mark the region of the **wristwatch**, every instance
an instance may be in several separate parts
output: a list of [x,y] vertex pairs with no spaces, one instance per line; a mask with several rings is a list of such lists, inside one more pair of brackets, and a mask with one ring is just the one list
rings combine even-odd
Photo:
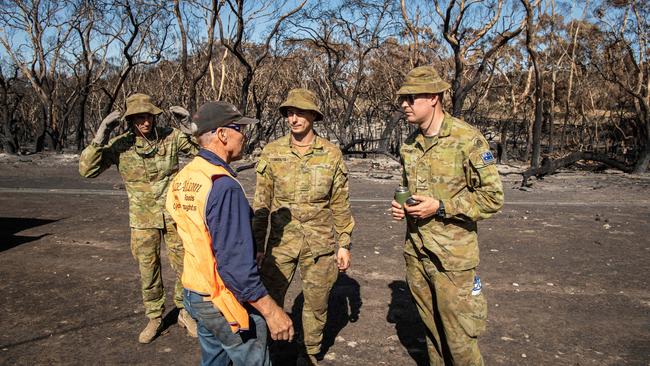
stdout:
[[446,214],[444,204],[442,200],[439,200],[439,207],[436,212],[436,216],[443,218],[444,218]]

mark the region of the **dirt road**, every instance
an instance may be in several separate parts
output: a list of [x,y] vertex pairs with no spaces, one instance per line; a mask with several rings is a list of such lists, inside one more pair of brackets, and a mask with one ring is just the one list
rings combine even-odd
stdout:
[[[650,365],[650,292],[647,283],[650,254],[650,175],[638,177],[619,174],[594,174],[567,172],[540,181],[529,191],[516,190],[518,175],[503,176],[507,202],[501,214],[479,224],[481,255],[479,270],[489,304],[488,332],[479,340],[487,365]],[[85,180],[78,176],[74,155],[0,158],[0,300],[0,365],[102,364],[159,365],[197,365],[200,356],[197,340],[187,337],[176,324],[170,324],[164,334],[150,345],[137,344],[138,333],[146,323],[140,299],[137,268],[130,252],[126,194],[114,168],[95,180]],[[405,224],[391,220],[387,207],[399,174],[384,170],[381,180],[368,178],[367,162],[352,161],[351,198],[357,226],[353,236],[353,265],[347,276],[340,277],[332,297],[326,339],[328,362],[338,365],[424,365],[425,354],[423,332],[404,280],[404,265],[401,250]],[[302,305],[298,287],[292,286],[287,297],[286,311],[296,313]],[[240,178],[250,196],[254,191],[254,171],[243,171]],[[164,283],[171,288],[172,272],[164,262]],[[290,363],[292,346],[287,346],[282,364]],[[169,292],[167,296],[168,313],[174,307]],[[173,311],[166,322],[174,323]]]

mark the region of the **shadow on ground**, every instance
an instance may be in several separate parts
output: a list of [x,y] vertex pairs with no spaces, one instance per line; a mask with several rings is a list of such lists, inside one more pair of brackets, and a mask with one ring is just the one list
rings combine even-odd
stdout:
[[424,338],[425,328],[419,317],[418,312],[413,300],[406,281],[392,281],[388,286],[391,290],[391,300],[386,320],[395,325],[396,332],[400,342],[419,366],[424,366],[429,365],[426,344]]
[[[317,358],[322,358],[333,345],[339,333],[350,323],[356,322],[359,318],[362,305],[360,286],[358,282],[344,273],[340,273],[331,292],[328,304],[328,316],[324,331],[321,353]],[[302,345],[302,314],[304,303],[304,297],[301,291],[294,301],[292,308],[291,315],[296,333],[295,339],[292,343],[282,342],[276,342],[271,346],[271,350],[274,364],[285,365],[291,365],[295,364],[299,352]]]
[[11,343],[5,344],[0,345],[0,349],[5,349],[21,345],[39,341],[57,336],[61,336],[69,333],[73,333],[77,332],[82,329],[90,327],[97,327],[107,325],[109,325],[123,321],[127,319],[132,319],[139,316],[136,314],[128,314],[122,316],[111,318],[103,321],[99,321],[85,322],[80,325],[48,333],[27,339],[17,340]]
[[17,233],[31,228],[48,224],[59,220],[28,218],[4,217],[0,217],[0,235],[3,239],[0,243],[0,252],[13,248],[17,246],[37,240],[50,234],[43,234],[36,236],[26,236],[14,235]]

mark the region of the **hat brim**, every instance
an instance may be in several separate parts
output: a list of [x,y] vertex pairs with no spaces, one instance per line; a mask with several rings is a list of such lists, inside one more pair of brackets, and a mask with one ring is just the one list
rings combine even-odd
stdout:
[[427,93],[435,94],[443,92],[451,88],[450,84],[444,81],[437,81],[439,82],[416,84],[417,83],[409,84],[405,84],[397,91],[397,95],[420,94],[429,94]]
[[295,108],[308,111],[314,112],[316,115],[316,117],[314,121],[322,121],[323,119],[323,115],[321,111],[320,113],[320,110],[313,108],[307,108],[295,105],[292,103],[283,103],[279,108],[279,110],[282,116],[286,118],[287,116],[287,109],[290,108]]
[[151,114],[156,116],[157,115],[161,114],[163,111],[157,107],[151,104],[147,105],[145,105],[132,108],[127,110],[124,114],[122,118],[125,119],[133,115],[145,113]]

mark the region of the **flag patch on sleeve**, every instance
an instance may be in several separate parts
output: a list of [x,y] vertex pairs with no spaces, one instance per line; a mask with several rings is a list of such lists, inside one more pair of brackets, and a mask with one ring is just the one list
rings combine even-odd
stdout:
[[491,151],[487,151],[483,153],[482,152],[481,156],[483,163],[487,165],[495,163],[495,159],[494,156]]

